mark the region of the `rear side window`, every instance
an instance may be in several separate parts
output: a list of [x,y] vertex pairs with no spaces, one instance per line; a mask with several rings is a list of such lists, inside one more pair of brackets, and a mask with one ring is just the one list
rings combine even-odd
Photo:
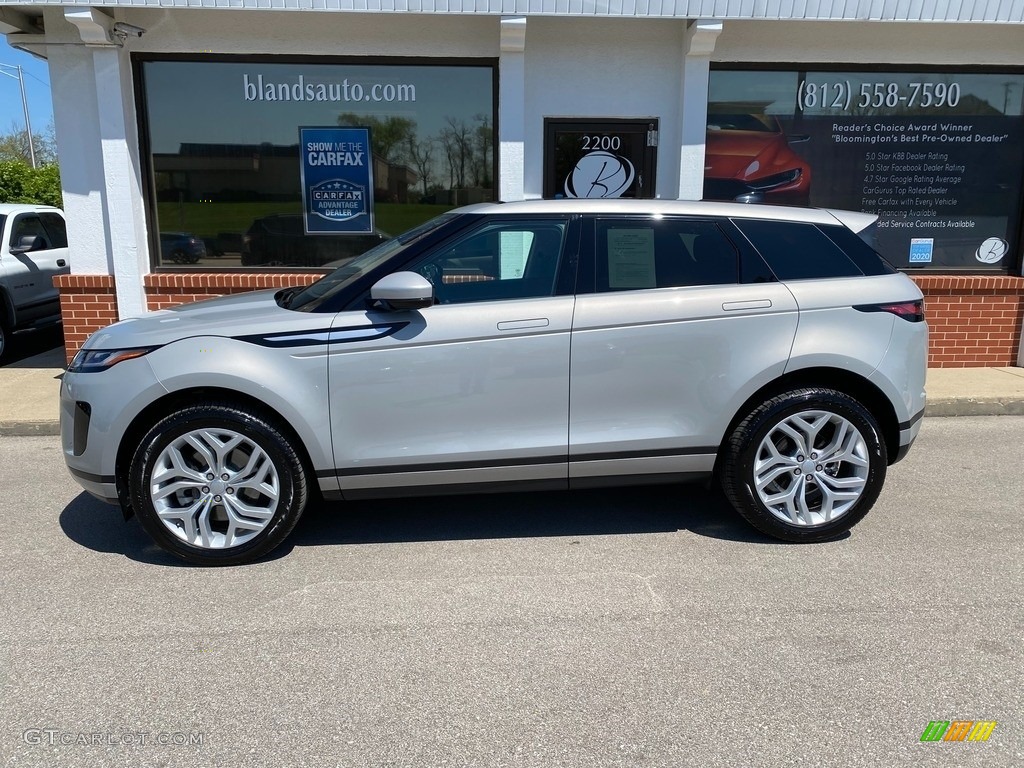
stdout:
[[834,226],[822,226],[818,228],[830,238],[856,265],[864,275],[872,276],[895,273],[897,270],[892,266],[880,255],[874,249],[862,236],[841,225]]
[[68,247],[65,221],[63,217],[55,213],[47,213],[45,212],[40,214],[40,218],[49,238],[52,248],[59,248]]
[[857,265],[837,244],[815,225],[806,223],[747,219],[733,221],[761,254],[780,281],[861,276],[865,273]]
[[732,284],[739,282],[737,251],[717,226],[709,221],[678,219],[600,219],[596,222],[597,252],[597,289],[602,292],[702,285]]

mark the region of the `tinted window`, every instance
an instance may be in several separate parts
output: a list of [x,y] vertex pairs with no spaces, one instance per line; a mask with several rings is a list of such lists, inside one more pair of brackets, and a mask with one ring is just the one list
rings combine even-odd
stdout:
[[846,227],[838,225],[837,226],[819,227],[856,265],[865,275],[874,275],[891,274],[897,271],[866,242],[861,235],[856,234]]
[[57,248],[67,247],[66,223],[63,217],[55,213],[41,213],[40,218],[47,233],[52,247]]
[[737,226],[761,254],[779,280],[790,280],[862,276],[862,272],[857,266],[838,246],[813,224],[759,220],[734,220]]
[[737,254],[733,246],[713,222],[680,219],[636,220],[601,219],[597,223],[597,277],[598,291],[616,291],[701,285],[729,284],[738,282]]
[[567,225],[563,220],[492,222],[446,245],[409,268],[425,277],[434,285],[435,295],[439,303],[460,303],[550,296],[554,294],[557,272]]
[[42,238],[45,244],[42,249],[35,250],[50,249],[50,241],[39,217],[34,214],[28,214],[15,217],[11,239],[9,245],[13,247],[19,245],[24,237]]

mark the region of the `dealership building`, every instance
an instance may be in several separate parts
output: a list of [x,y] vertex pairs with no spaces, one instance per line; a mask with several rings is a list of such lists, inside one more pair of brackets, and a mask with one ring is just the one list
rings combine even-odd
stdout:
[[932,331],[930,366],[1002,366],[1022,364],[1024,175],[1024,0],[256,0],[125,0],[96,3],[0,1],[0,29],[11,44],[48,60],[72,269],[59,280],[69,355],[102,325],[182,302],[240,291],[310,282],[351,255],[457,205],[479,201],[571,196],[733,199],[870,211],[880,216],[874,235],[881,251],[922,287]]

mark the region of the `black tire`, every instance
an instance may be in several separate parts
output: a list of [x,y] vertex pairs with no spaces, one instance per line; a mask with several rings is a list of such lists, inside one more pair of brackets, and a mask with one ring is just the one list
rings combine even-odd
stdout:
[[[260,413],[226,403],[208,403],[189,407],[165,417],[152,427],[141,441],[130,466],[129,487],[132,505],[143,527],[160,547],[191,563],[201,565],[237,565],[255,560],[270,552],[282,543],[298,523],[309,498],[307,477],[296,447],[286,432]],[[226,543],[222,546],[190,542],[183,522],[165,523],[158,513],[151,490],[154,472],[163,452],[179,439],[198,430],[204,430],[217,435],[235,434],[243,437],[243,447],[250,445],[260,450],[269,461],[277,487],[276,505],[271,512],[260,507],[265,517],[244,519],[248,523],[261,523],[264,527],[239,545],[229,545],[238,529],[227,527],[227,534],[217,533]],[[219,492],[225,496],[214,496],[220,487],[211,482],[203,488],[191,488],[168,496],[161,502],[166,514],[168,505],[183,509],[205,497],[209,506],[210,529],[229,526],[228,495],[236,492],[228,483]],[[271,502],[268,498],[250,490],[256,482],[244,483],[240,469],[237,476],[241,485],[233,499],[253,506]],[[187,471],[205,473],[210,467],[203,467],[202,456],[196,451],[192,457],[200,462],[187,467]],[[194,532],[201,511],[191,516]],[[241,450],[238,454],[243,461],[247,457]]]
[[[886,476],[887,454],[877,421],[859,401],[841,392],[823,388],[806,388],[783,393],[761,404],[739,423],[724,448],[721,482],[726,496],[739,513],[755,528],[772,537],[793,542],[815,542],[834,538],[846,532],[865,516],[877,499]],[[780,435],[775,428],[806,410],[831,414],[837,422],[827,421],[812,448],[816,445],[819,449],[839,434],[838,419],[844,420],[855,428],[863,440],[863,456],[858,456],[858,461],[867,460],[867,468],[852,461],[830,463],[823,457],[803,457],[797,450],[798,444]],[[770,434],[776,435],[771,441],[776,451],[788,457],[791,448],[805,462],[803,471],[795,462],[765,487],[766,495],[777,495],[793,488],[787,484],[799,481],[798,489],[806,488],[803,498],[812,500],[806,507],[812,514],[806,517],[802,510],[795,513],[800,522],[784,520],[770,509],[756,489],[755,466],[759,452]],[[825,510],[820,476],[828,483],[848,478],[850,482],[864,481],[858,498],[839,514],[831,519],[814,522],[814,499]]]
[[173,263],[179,264],[183,264],[187,263],[187,255],[183,249],[175,249],[170,253],[170,258]]
[[[10,341],[11,335],[4,320],[0,317],[0,362],[4,362]],[[2,302],[0,299],[0,313],[2,313],[4,309]]]

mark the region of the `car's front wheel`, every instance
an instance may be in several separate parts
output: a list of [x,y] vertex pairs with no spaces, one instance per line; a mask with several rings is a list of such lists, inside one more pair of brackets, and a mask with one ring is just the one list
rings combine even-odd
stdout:
[[877,499],[886,475],[887,456],[877,420],[860,402],[842,392],[820,388],[808,388],[783,393],[764,402],[739,423],[725,448],[722,484],[728,499],[744,518],[762,532],[784,540],[802,542],[820,541],[841,535],[862,519]]
[[162,548],[194,564],[229,565],[251,561],[275,549],[295,527],[308,500],[307,480],[297,449],[285,432],[260,413],[224,403],[208,403],[189,407],[162,418],[143,438],[130,466],[130,499],[143,527]]

